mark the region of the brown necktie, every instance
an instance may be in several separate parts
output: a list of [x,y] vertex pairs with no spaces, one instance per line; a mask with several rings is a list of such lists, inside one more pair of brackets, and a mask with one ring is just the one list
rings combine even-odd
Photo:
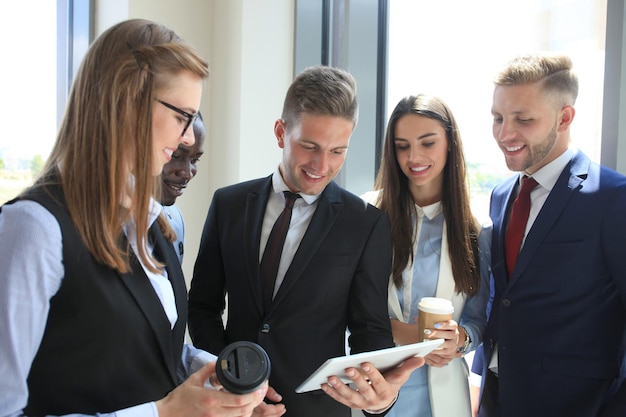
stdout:
[[520,192],[514,202],[509,222],[505,243],[505,253],[508,276],[511,276],[519,253],[529,215],[530,207],[530,193],[538,183],[532,177],[524,176],[522,180],[522,184]]
[[267,242],[260,265],[264,307],[266,310],[271,303],[273,295],[276,277],[285,240],[291,219],[293,206],[296,200],[300,195],[288,191],[284,191],[285,199],[285,205],[284,209],[276,221],[272,229]]

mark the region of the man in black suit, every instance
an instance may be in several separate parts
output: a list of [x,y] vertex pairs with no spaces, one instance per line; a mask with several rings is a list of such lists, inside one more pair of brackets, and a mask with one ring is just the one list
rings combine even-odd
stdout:
[[[391,245],[388,219],[383,213],[332,182],[344,163],[350,137],[356,124],[358,112],[355,83],[350,73],[334,68],[319,66],[306,69],[294,80],[287,93],[281,118],[275,122],[274,133],[283,152],[282,160],[273,175],[220,189],[215,192],[204,228],[189,295],[189,330],[195,345],[216,354],[231,341],[246,340],[257,342],[269,353],[272,366],[270,384],[277,392],[269,391],[267,404],[263,404],[256,410],[263,415],[286,415],[301,417],[350,416],[350,408],[363,409],[375,414],[384,414],[394,402],[399,388],[414,369],[424,363],[421,358],[413,358],[383,376],[371,365],[364,367],[365,375],[352,368],[354,389],[332,376],[320,391],[297,394],[294,389],[328,358],[345,355],[345,330],[350,330],[349,342],[352,354],[394,346],[387,311],[387,288],[391,265]],[[285,204],[285,191],[298,194],[278,265],[275,283],[263,285],[261,264],[270,233]],[[228,294],[228,322],[225,330],[222,319],[226,294]]]

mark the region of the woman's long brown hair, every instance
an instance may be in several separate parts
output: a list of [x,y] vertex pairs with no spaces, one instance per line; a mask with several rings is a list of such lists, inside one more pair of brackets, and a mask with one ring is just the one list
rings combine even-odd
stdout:
[[395,129],[398,119],[408,114],[417,114],[439,121],[445,129],[449,150],[447,162],[443,172],[443,188],[441,204],[447,229],[447,237],[456,291],[473,295],[477,293],[480,284],[478,238],[478,224],[471,212],[465,162],[460,134],[452,112],[442,100],[436,97],[422,94],[403,98],[396,106],[391,115],[386,131],[381,164],[376,180],[375,189],[380,190],[377,206],[390,217],[393,249],[392,280],[397,288],[402,288],[402,274],[406,267],[414,260],[413,248],[417,237],[414,232],[412,219],[416,214],[415,204],[410,191],[408,179],[401,170],[397,160],[394,141]]

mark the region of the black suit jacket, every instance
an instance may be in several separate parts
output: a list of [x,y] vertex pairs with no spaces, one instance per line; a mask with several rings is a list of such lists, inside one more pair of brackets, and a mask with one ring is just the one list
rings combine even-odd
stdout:
[[[577,153],[560,175],[526,237],[515,267],[508,279],[504,259],[504,240],[507,214],[514,198],[517,176],[496,187],[493,192],[490,212],[493,222],[492,269],[495,287],[495,294],[484,342],[485,357],[482,374],[487,376],[487,367],[497,343],[499,364],[499,400],[503,417],[546,417],[565,416],[588,417],[618,417],[626,414],[626,177],[593,163],[583,153]],[[488,416],[481,410],[480,416]]]
[[[327,359],[345,354],[345,329],[349,328],[352,353],[391,347],[393,343],[387,309],[387,288],[391,264],[391,239],[388,219],[382,212],[331,182],[320,196],[315,213],[273,302],[268,311],[263,312],[259,265],[260,237],[265,208],[272,188],[271,176],[219,189],[215,193],[204,228],[189,295],[189,330],[195,345],[216,354],[230,342],[241,340],[257,342],[269,353],[272,367],[270,383],[283,397],[289,417],[349,416],[351,411],[319,390],[312,393],[296,394],[294,389]],[[225,294],[228,294],[228,313],[226,330],[223,325],[222,314],[225,307]]]

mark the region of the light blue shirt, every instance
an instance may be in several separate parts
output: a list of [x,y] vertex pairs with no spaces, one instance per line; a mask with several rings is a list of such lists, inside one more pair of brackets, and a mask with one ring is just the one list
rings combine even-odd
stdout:
[[182,266],[183,257],[184,253],[184,247],[185,225],[181,210],[175,205],[171,205],[169,206],[163,206],[163,211],[170,224],[176,235],[176,240],[172,243],[177,256]]
[[[42,340],[50,306],[49,301],[60,288],[64,276],[61,229],[55,217],[41,205],[32,201],[19,201],[11,205],[4,205],[0,214],[0,411],[0,417],[21,416],[28,399],[27,379],[31,364]],[[181,382],[208,362],[215,360],[215,356],[185,344],[182,357],[182,368],[177,371]],[[135,417],[158,416],[154,401],[115,412],[97,415],[109,417]],[[171,311],[171,298],[167,295],[172,288],[154,281],[151,273],[143,266],[166,311]],[[136,246],[132,236],[127,236],[132,246]],[[154,211],[161,210],[157,202]],[[88,368],[84,377],[89,378]],[[170,320],[176,320],[169,313]]]
[[[431,297],[435,296],[438,284],[444,216],[440,208],[440,202],[424,208],[417,207],[419,216],[421,220],[418,232],[416,253],[414,257],[412,285],[408,288],[396,289],[399,301],[404,313],[407,306],[410,310],[410,323],[417,315],[417,304],[422,297]],[[481,283],[479,293],[472,297],[468,297],[464,305],[459,324],[464,325],[467,329],[473,342],[470,349],[474,349],[481,343],[482,335],[486,325],[486,307],[489,296],[491,225],[483,227],[479,236],[479,246]],[[401,388],[398,400],[388,414],[389,417],[432,417],[428,384],[428,366],[422,366],[414,371],[407,382]],[[418,220],[414,218],[414,224],[418,224]]]

